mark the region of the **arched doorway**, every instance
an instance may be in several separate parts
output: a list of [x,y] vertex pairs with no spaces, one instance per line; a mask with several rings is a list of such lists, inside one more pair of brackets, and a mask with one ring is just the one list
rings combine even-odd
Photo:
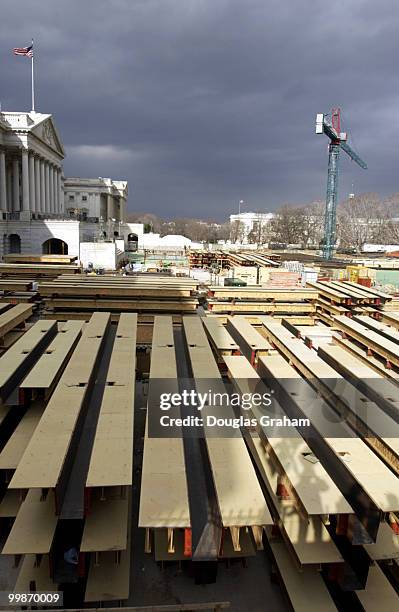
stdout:
[[56,238],[51,238],[47,240],[42,244],[42,254],[57,254],[64,255],[68,254],[68,244],[64,241],[60,239]]
[[17,234],[10,234],[8,237],[8,253],[13,254],[17,254],[21,253],[21,239],[19,235]]

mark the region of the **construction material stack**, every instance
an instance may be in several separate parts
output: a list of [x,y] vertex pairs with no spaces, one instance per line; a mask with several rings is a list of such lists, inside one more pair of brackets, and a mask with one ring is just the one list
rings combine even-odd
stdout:
[[194,312],[199,304],[196,294],[198,282],[189,278],[157,277],[150,274],[138,276],[113,276],[109,275],[95,276],[82,276],[78,279],[70,275],[63,275],[51,281],[39,283],[39,291],[44,303],[46,317],[61,320],[68,318],[79,317],[88,318],[93,311],[100,310],[108,311],[116,318],[122,311],[132,311],[141,313],[171,312],[175,313]]

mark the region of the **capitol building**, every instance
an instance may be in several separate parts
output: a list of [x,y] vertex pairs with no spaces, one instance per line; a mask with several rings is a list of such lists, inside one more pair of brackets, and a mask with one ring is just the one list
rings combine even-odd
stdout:
[[80,257],[80,246],[82,242],[110,241],[125,238],[131,229],[125,222],[128,188],[126,181],[117,181],[107,178],[66,178],[63,173],[64,148],[51,114],[32,112],[0,112],[0,257],[9,253],[66,254]]

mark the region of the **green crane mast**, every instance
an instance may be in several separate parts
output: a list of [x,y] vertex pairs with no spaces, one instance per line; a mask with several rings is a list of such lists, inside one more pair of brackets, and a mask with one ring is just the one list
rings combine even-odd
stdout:
[[336,215],[338,192],[338,175],[340,150],[345,151],[349,157],[359,165],[362,169],[367,169],[367,165],[351,147],[347,143],[347,136],[346,132],[341,132],[340,121],[340,109],[335,107],[332,111],[330,120],[328,115],[322,114],[317,114],[316,119],[316,134],[324,134],[330,139],[329,148],[328,174],[327,183],[326,203],[324,229],[324,236],[322,246],[323,259],[329,260],[333,257],[336,240]]

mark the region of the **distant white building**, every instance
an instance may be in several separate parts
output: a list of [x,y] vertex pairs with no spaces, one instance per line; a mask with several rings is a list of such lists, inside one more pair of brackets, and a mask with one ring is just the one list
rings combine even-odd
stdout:
[[72,218],[78,217],[83,220],[88,219],[99,221],[101,218],[104,223],[110,220],[123,222],[125,218],[128,193],[127,181],[116,181],[109,178],[100,178],[66,178],[64,182],[64,203],[66,214]]
[[139,247],[148,250],[178,250],[183,251],[193,245],[192,241],[188,238],[184,236],[172,234],[161,237],[159,233],[148,233],[142,235],[139,241]]
[[239,242],[244,243],[248,242],[249,235],[253,232],[256,235],[273,219],[274,215],[273,213],[246,212],[230,215],[231,233],[230,239],[234,242]]

